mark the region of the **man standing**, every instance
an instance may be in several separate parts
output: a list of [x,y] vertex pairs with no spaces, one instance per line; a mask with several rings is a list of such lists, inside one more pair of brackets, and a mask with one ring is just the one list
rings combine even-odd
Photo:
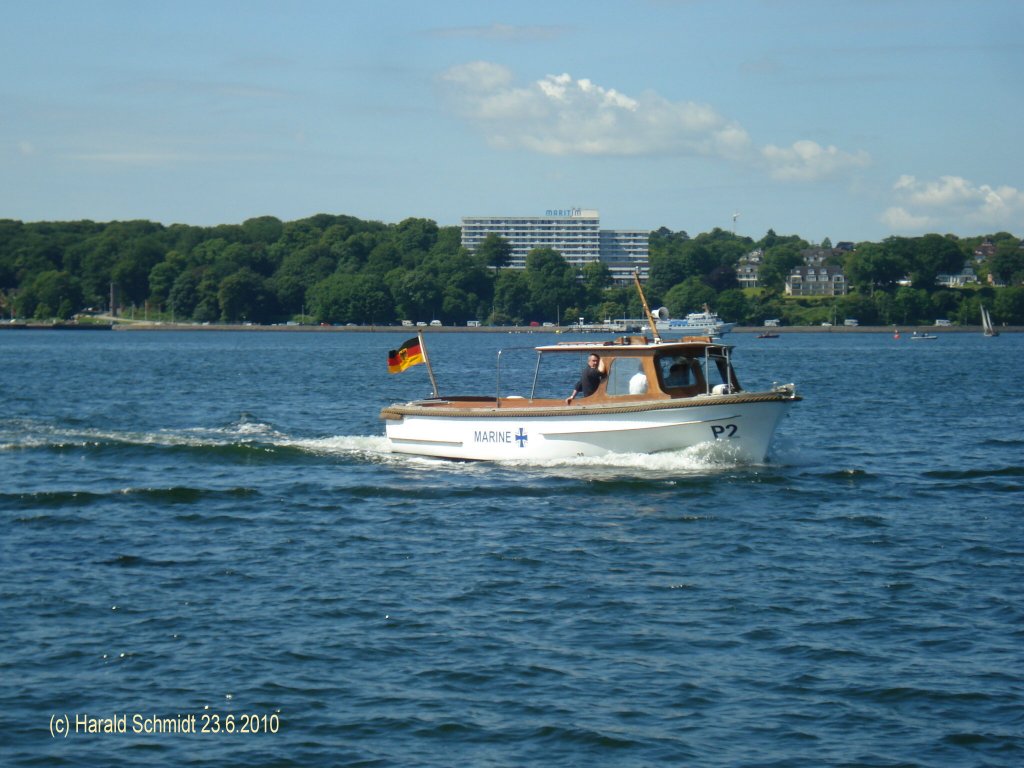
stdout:
[[580,379],[576,384],[572,393],[566,400],[567,405],[571,404],[578,394],[582,394],[583,397],[587,397],[595,392],[606,374],[598,354],[593,353],[589,356],[587,366],[583,369]]

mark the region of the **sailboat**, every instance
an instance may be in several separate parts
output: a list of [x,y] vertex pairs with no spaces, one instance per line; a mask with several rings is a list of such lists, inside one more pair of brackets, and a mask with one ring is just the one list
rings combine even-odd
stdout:
[[999,335],[998,331],[996,331],[992,323],[990,315],[987,309],[982,305],[980,305],[980,310],[984,336],[989,337],[994,337]]

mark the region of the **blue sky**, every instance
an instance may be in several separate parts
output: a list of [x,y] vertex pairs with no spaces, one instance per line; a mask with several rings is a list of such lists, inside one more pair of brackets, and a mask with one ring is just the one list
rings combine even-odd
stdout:
[[467,215],[542,215],[548,208],[597,208],[606,228],[686,230],[692,235],[722,226],[757,239],[769,229],[813,240],[879,240],[891,234],[1024,232],[1024,3],[1019,0],[641,0],[633,2],[452,2],[111,1],[6,0],[0,32],[0,217],[26,221],[146,219],[202,225],[237,223],[262,214],[290,220],[325,212],[390,222],[421,216],[451,226]]

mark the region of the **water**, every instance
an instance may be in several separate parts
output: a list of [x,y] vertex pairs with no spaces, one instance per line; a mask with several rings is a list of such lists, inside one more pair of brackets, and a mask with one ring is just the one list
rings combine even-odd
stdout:
[[[804,398],[781,425],[770,464],[749,467],[708,449],[652,457],[632,455],[543,466],[452,463],[391,455],[377,414],[382,405],[428,393],[423,366],[389,377],[384,358],[408,334],[201,333],[85,333],[0,331],[0,607],[4,629],[0,655],[0,763],[5,765],[434,766],[590,765],[815,766],[1018,766],[1024,764],[1024,354],[1024,336],[942,335],[937,341],[912,342],[878,334],[805,334],[766,340],[733,333],[740,381],[751,388],[795,380]],[[438,333],[427,340],[441,390],[491,391],[496,349],[556,337]],[[124,717],[126,733],[76,733],[75,716]],[[134,733],[152,720],[190,717],[208,733]],[[530,378],[505,373],[510,391]]]

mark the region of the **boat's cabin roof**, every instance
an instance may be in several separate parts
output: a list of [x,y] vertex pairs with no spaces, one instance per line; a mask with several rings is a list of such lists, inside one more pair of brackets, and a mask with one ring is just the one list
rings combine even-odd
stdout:
[[536,347],[537,352],[548,353],[568,352],[573,353],[596,353],[603,357],[622,356],[671,355],[675,354],[684,355],[704,354],[706,350],[712,353],[731,350],[732,346],[714,342],[710,336],[688,336],[677,340],[665,341],[652,340],[644,336],[623,336],[611,341],[591,342],[574,341]]

